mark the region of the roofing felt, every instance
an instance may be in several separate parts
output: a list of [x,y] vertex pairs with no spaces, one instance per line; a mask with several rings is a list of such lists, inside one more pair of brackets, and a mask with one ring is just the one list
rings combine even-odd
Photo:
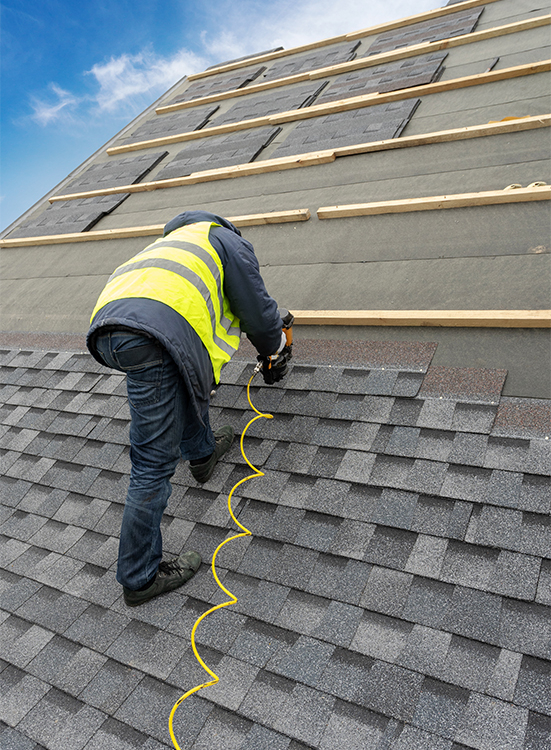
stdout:
[[[187,698],[175,713],[174,731],[181,747],[301,750],[312,748],[490,750],[499,747],[540,750],[551,741],[550,669],[551,545],[551,401],[501,397],[506,371],[434,367],[435,344],[379,342],[324,345],[300,339],[295,344],[295,362],[286,379],[272,388],[254,380],[250,395],[256,407],[275,416],[255,423],[244,438],[246,455],[265,475],[240,486],[232,501],[237,518],[254,534],[225,546],[216,566],[221,580],[238,598],[237,604],[209,615],[197,629],[198,650],[221,682]],[[216,546],[233,531],[226,504],[231,486],[250,473],[236,443],[205,486],[194,483],[185,464],[178,467],[162,528],[167,554],[195,547],[204,558],[200,571],[185,587],[134,610],[126,608],[114,576],[118,532],[128,478],[128,413],[123,375],[100,367],[87,353],[30,347],[1,349],[0,459],[3,467],[0,497],[0,626],[1,742],[8,748],[169,748],[168,713],[182,693],[206,679],[190,648],[190,630],[198,616],[224,599],[213,580],[208,562]],[[252,372],[251,347],[246,346],[225,369],[212,406],[213,424],[231,423],[240,432],[251,417],[244,388]]]

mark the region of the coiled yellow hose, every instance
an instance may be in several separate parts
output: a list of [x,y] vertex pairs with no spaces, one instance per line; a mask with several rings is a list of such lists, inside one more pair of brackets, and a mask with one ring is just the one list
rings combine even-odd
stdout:
[[232,497],[234,492],[240,485],[253,478],[264,476],[264,473],[251,464],[245,453],[243,445],[246,432],[255,421],[261,418],[271,419],[274,415],[261,413],[253,405],[250,396],[250,386],[255,374],[259,371],[257,366],[247,385],[247,397],[250,407],[257,414],[247,424],[241,436],[240,445],[243,457],[247,464],[255,473],[244,478],[235,484],[228,496],[228,509],[232,519],[243,532],[226,539],[217,547],[212,557],[211,566],[213,577],[220,588],[229,596],[230,600],[214,606],[199,617],[194,624],[191,633],[191,643],[194,654],[199,663],[211,677],[210,681],[198,685],[189,690],[177,700],[172,709],[169,718],[169,730],[171,739],[176,750],[182,750],[176,739],[173,728],[173,721],[176,710],[186,698],[204,688],[219,683],[219,678],[202,659],[197,650],[195,640],[195,633],[202,620],[217,610],[235,604],[238,600],[220,581],[217,574],[215,565],[216,557],[223,546],[236,539],[249,536],[253,533],[240,523],[234,515],[232,507]]

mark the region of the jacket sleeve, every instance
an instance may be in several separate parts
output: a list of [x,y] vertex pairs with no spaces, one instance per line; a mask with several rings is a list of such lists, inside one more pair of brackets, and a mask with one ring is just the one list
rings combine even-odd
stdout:
[[224,270],[224,292],[229,302],[231,310],[240,320],[241,330],[245,333],[260,355],[266,356],[276,353],[280,347],[283,323],[279,314],[277,303],[268,293],[261,275],[259,265],[252,245],[241,237],[223,227],[212,227],[209,239],[220,256]]

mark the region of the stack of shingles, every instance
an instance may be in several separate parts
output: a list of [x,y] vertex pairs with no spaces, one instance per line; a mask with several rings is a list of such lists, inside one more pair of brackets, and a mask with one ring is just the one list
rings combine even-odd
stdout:
[[[239,750],[369,747],[405,750],[414,747],[490,750],[497,746],[542,750],[551,739],[550,634],[551,576],[549,403],[500,398],[505,372],[428,369],[434,348],[421,344],[416,361],[377,363],[366,368],[296,365],[281,386],[252,388],[253,403],[277,418],[255,422],[246,441],[247,455],[266,475],[242,484],[234,501],[235,513],[254,535],[225,546],[218,558],[220,580],[238,597],[238,604],[210,615],[196,631],[200,652],[222,681],[187,699],[176,712],[175,729],[182,746],[200,750],[215,736]],[[168,711],[182,692],[206,680],[191,651],[188,637],[195,619],[214,603],[225,600],[206,565],[215,548],[228,534],[227,494],[236,481],[250,473],[236,445],[206,486],[195,486],[184,464],[178,470],[163,526],[166,551],[197,548],[206,562],[196,577],[180,590],[131,612],[123,605],[113,571],[129,463],[127,451],[128,416],[122,376],[105,372],[86,354],[4,351],[0,440],[2,466],[0,580],[0,680],[3,690],[1,741],[24,743],[26,737],[55,750],[103,747],[166,747]],[[228,365],[213,404],[213,421],[243,429],[250,416],[244,388],[253,366],[238,360]]]

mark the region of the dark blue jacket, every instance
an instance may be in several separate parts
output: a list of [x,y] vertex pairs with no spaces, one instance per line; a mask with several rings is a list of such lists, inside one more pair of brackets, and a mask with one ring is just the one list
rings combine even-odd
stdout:
[[[224,292],[232,311],[240,320],[241,328],[261,355],[270,355],[277,351],[281,343],[282,321],[275,301],[268,293],[260,273],[258,261],[252,245],[241,237],[240,231],[224,218],[204,211],[188,211],[177,216],[165,225],[164,236],[181,227],[198,222],[215,222],[221,226],[211,227],[209,239],[221,260],[224,271]],[[191,398],[195,402],[199,416],[204,412],[213,383],[213,373],[209,355],[201,340],[187,321],[172,308],[156,300],[131,298],[112,301],[99,310],[94,317],[87,335],[87,346],[93,356],[101,362],[94,345],[95,335],[120,326],[141,331],[156,338],[168,351],[178,366]]]

